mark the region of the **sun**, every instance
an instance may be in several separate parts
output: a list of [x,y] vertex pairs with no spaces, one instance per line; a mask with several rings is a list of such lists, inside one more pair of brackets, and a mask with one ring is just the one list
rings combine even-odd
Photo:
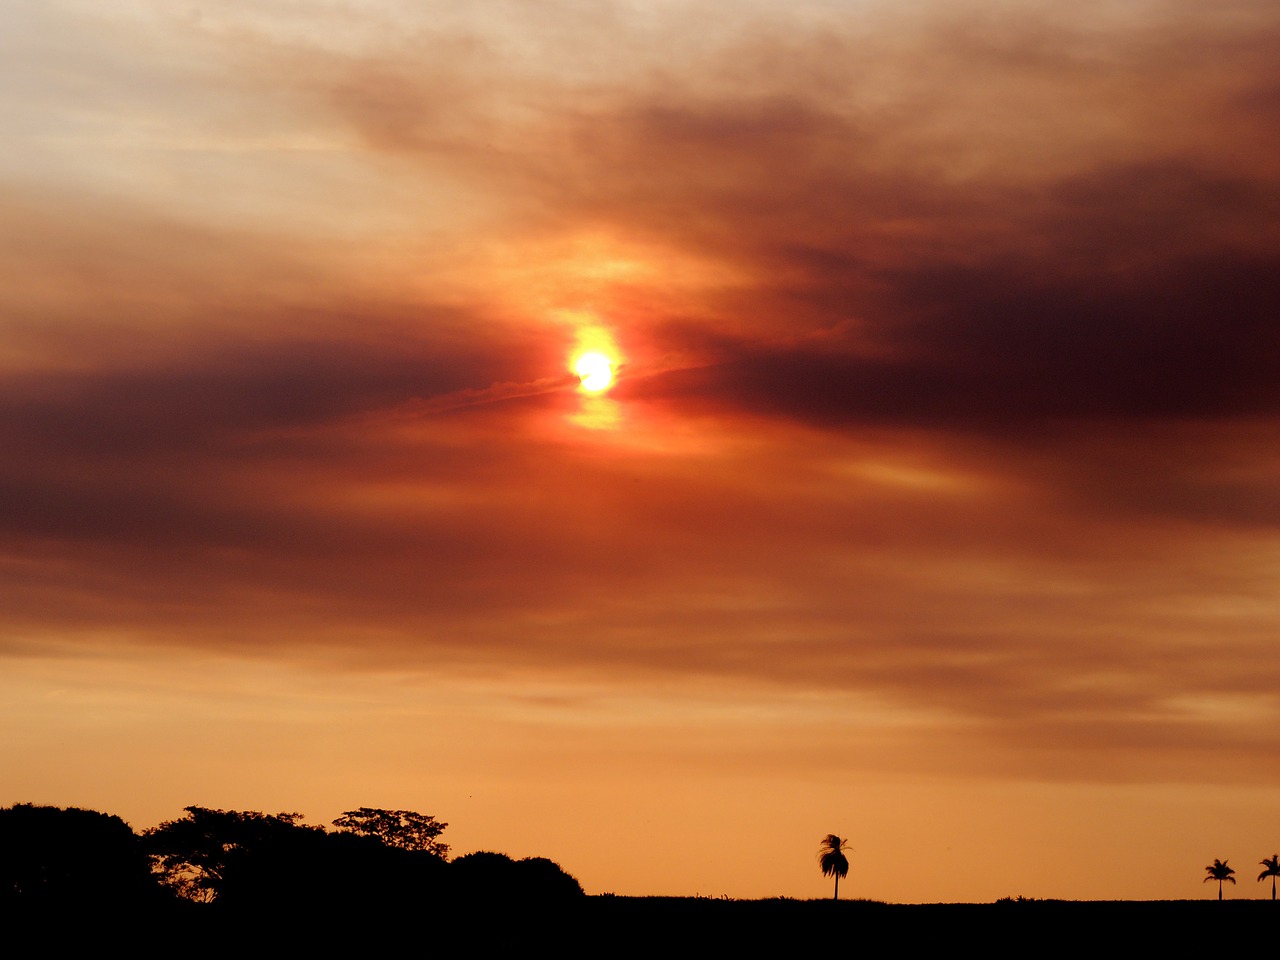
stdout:
[[600,393],[606,390],[612,385],[614,377],[614,368],[613,361],[603,353],[592,351],[580,354],[574,361],[573,370],[580,379],[582,389],[589,393]]

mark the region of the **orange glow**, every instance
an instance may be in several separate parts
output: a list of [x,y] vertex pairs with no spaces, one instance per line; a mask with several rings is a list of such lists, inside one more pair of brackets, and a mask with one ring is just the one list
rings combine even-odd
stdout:
[[614,369],[612,360],[604,354],[592,351],[580,354],[574,361],[573,370],[581,380],[581,388],[590,393],[600,393],[606,390],[612,385],[614,378]]
[[317,825],[361,804],[439,815],[455,848],[554,858],[595,894],[832,898],[813,852],[827,833],[853,839],[844,897],[916,903],[1029,898],[1217,900],[1203,867],[1223,857],[1238,871],[1230,896],[1271,899],[1252,865],[1280,850],[1280,603],[1280,381],[1271,366],[1279,237],[1271,203],[1280,182],[1278,71],[1259,38],[1280,36],[1280,4],[1092,3],[1070,19],[1035,3],[949,2],[761,3],[728,24],[719,3],[457,5],[386,1],[365,5],[203,4],[199,18],[138,16],[133,4],[30,4],[21,15],[24,55],[7,57],[0,105],[19,119],[4,145],[0,275],[0,806],[29,802],[116,812],[138,830],[181,815],[184,806],[305,813]]

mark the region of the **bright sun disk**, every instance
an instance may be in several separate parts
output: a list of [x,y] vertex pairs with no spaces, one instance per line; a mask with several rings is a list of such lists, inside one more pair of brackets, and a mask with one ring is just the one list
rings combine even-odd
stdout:
[[580,355],[575,361],[573,369],[580,379],[582,389],[592,393],[599,393],[607,389],[613,382],[613,364],[609,357],[597,352],[588,352]]

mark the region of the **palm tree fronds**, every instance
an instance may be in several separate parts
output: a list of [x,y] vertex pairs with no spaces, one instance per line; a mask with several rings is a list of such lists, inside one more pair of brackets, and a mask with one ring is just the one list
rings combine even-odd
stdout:
[[844,852],[848,847],[848,841],[841,838],[834,834],[829,834],[821,841],[818,853],[818,860],[824,876],[837,875],[842,878],[847,875],[849,864]]
[[848,874],[849,860],[840,851],[830,851],[819,858],[819,863],[824,876],[830,876],[837,875],[843,879]]
[[1234,869],[1229,867],[1227,861],[1215,859],[1212,865],[1205,868],[1208,874],[1204,882],[1211,880],[1218,881],[1236,882],[1231,875],[1235,873]]
[[1275,901],[1277,896],[1277,886],[1276,881],[1280,874],[1280,854],[1273,854],[1272,857],[1263,859],[1260,863],[1265,869],[1258,876],[1258,881],[1262,881],[1266,877],[1270,876],[1272,880],[1272,900]]
[[838,899],[839,880],[847,876],[849,868],[849,862],[843,851],[848,847],[848,841],[834,834],[828,834],[820,843],[818,854],[818,861],[824,876],[835,876],[834,898]]
[[1207,875],[1203,882],[1214,881],[1218,882],[1218,900],[1222,901],[1222,884],[1225,880],[1236,885],[1236,881],[1232,875],[1235,871],[1229,867],[1227,861],[1215,859],[1214,863],[1206,868]]

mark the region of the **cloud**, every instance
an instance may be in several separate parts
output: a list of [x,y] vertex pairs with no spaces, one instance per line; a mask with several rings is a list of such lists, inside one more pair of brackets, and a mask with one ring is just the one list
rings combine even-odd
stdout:
[[[1264,606],[1277,522],[1277,267],[1274,71],[1262,54],[1277,28],[1274,10],[1244,3],[1230,19],[1184,4],[1157,4],[1149,19],[1099,2],[1092,25],[1015,3],[997,19],[981,3],[854,16],[815,7],[796,21],[761,9],[702,33],[682,29],[706,12],[553,4],[546,23],[461,12],[450,24],[378,22],[347,34],[241,6],[197,22],[156,25],[200,63],[238,65],[234,74],[182,72],[213,104],[255,104],[242,122],[196,108],[180,138],[106,154],[104,179],[85,182],[83,154],[55,190],[10,182],[0,254],[12,269],[0,366],[0,593],[11,635],[51,642],[174,644],[349,664],[604,676],[620,684],[725,678],[746,686],[867,695],[934,710],[1018,751],[1056,745],[1086,770],[1088,747],[1229,744],[1254,760],[1261,749],[1205,704],[1245,702],[1249,719],[1269,714],[1262,650],[1276,614]],[[579,401],[563,368],[578,324],[610,328],[627,358],[614,392],[621,429],[593,432],[572,424]],[[162,119],[189,101],[144,92],[134,91]],[[150,176],[144,189],[122,174],[135,148]]]

